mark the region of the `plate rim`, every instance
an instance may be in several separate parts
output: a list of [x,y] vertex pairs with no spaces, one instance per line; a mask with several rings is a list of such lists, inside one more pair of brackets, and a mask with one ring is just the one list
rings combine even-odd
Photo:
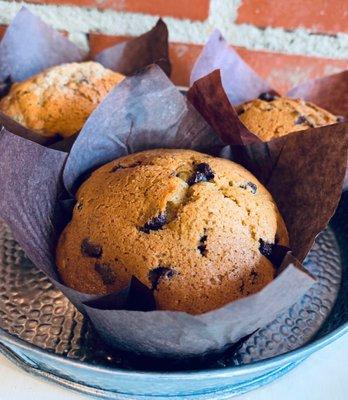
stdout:
[[[117,366],[93,364],[76,359],[69,358],[65,355],[56,353],[42,348],[23,339],[11,333],[0,327],[0,342],[6,347],[14,351],[20,348],[23,352],[23,357],[17,353],[15,354],[23,359],[27,349],[38,357],[58,361],[62,365],[67,365],[88,371],[92,371],[108,375],[115,377],[134,378],[138,376],[147,377],[155,379],[165,377],[170,380],[178,379],[183,380],[211,378],[224,378],[232,376],[236,377],[254,373],[258,373],[263,370],[273,369],[283,364],[294,362],[307,357],[316,351],[321,349],[348,333],[348,320],[329,333],[319,338],[310,339],[305,344],[298,348],[278,355],[257,361],[242,365],[234,365],[217,368],[210,368],[189,370],[167,371],[149,371],[135,368],[129,369],[121,368]],[[336,234],[334,239],[337,241]],[[340,250],[340,258],[342,254]],[[11,346],[16,348],[15,350]]]
[[169,379],[177,379],[186,380],[194,378],[200,379],[205,378],[219,378],[231,376],[242,376],[246,374],[251,374],[255,372],[260,372],[260,369],[271,369],[277,366],[283,361],[287,363],[306,357],[348,333],[348,321],[328,334],[295,350],[263,360],[261,360],[245,365],[238,365],[221,368],[216,368],[200,370],[176,371],[166,371],[162,372],[154,371],[148,371],[135,369],[129,370],[115,367],[94,365],[75,359],[71,359],[59,354],[52,353],[11,334],[0,328],[0,341],[4,341],[22,349],[27,349],[39,355],[43,354],[44,357],[56,360],[58,358],[62,364],[66,364],[91,371],[97,371],[101,373],[116,376],[133,378],[140,375],[156,379],[165,376]]

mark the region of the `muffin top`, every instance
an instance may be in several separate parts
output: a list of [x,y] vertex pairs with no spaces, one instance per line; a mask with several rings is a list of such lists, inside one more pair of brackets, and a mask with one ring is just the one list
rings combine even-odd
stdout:
[[259,98],[239,105],[236,109],[240,119],[249,130],[258,136],[261,140],[266,141],[283,136],[289,133],[332,124],[339,122],[339,118],[333,115],[327,111],[309,102],[299,99],[294,99],[283,97],[279,97],[265,94]]
[[94,62],[64,64],[50,68],[22,82],[13,84],[8,95],[3,98],[0,103],[0,110],[24,126],[46,137],[53,137],[57,135],[68,137],[78,132],[92,112],[114,86],[123,80],[124,76],[105,68],[101,64]]
[[270,194],[254,176],[237,163],[188,150],[169,150],[159,149],[133,154],[113,161],[96,170],[82,185],[78,191],[72,219],[61,235],[57,248],[56,261],[60,275],[65,284],[82,292],[94,294],[105,294],[126,287],[133,275],[153,291],[158,309],[186,311],[195,314],[215,309],[229,302],[258,291],[275,277],[275,268],[267,257],[274,243],[288,245],[287,231],[281,216]]

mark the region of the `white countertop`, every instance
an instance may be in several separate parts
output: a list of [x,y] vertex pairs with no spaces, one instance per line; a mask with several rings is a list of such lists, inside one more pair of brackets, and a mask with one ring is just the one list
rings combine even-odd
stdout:
[[[296,368],[284,376],[270,384],[259,389],[233,399],[236,400],[348,400],[348,335],[345,336],[311,356]],[[2,356],[0,356],[0,400],[79,400],[91,398],[73,392],[49,382],[31,376],[19,369]]]

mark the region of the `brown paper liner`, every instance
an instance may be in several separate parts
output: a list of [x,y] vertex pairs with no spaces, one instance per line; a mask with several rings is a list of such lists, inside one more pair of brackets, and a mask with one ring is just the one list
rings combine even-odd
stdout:
[[319,79],[311,80],[293,88],[288,92],[288,96],[296,98],[301,98],[307,101],[309,101],[325,109],[338,116],[343,116],[348,121],[348,71],[343,71],[343,72],[324,77]]
[[[231,104],[236,105],[246,101],[252,100],[258,97],[264,92],[277,94],[275,90],[251,68],[226,41],[218,30],[215,30],[204,47],[193,68],[190,79],[191,85],[199,79],[211,73],[215,70],[219,69],[221,74],[222,86]],[[347,120],[348,116],[348,70],[318,79],[308,81],[291,89],[286,95],[290,97],[303,99],[312,102],[338,116],[338,121],[341,121],[341,116]],[[347,164],[346,174],[343,189],[348,188],[348,166]],[[239,153],[240,150],[233,149],[235,153]],[[254,168],[250,164],[248,168]],[[270,155],[273,157],[273,151]],[[213,86],[211,90],[215,90]]]
[[342,188],[345,172],[348,144],[348,133],[344,122],[324,127],[293,133],[267,142],[263,142],[248,130],[239,119],[224,90],[219,69],[195,82],[188,92],[188,98],[226,144],[230,146],[230,155],[252,171],[266,186],[272,194],[284,218],[290,237],[290,246],[295,257],[302,261],[310,249],[318,233],[326,227],[337,206]]
[[[152,63],[157,63],[169,76],[171,69],[168,46],[168,30],[166,24],[160,19],[151,30],[138,37],[116,45],[102,51],[91,58],[59,32],[46,24],[39,18],[23,7],[12,21],[0,43],[0,89],[3,95],[8,91],[10,84],[18,81],[22,81],[50,67],[66,63],[87,61],[88,59],[97,61],[107,68],[128,75],[132,74]],[[58,147],[68,149],[72,142],[70,138],[62,140],[58,135],[54,138],[48,138],[26,128],[17,123],[10,118],[0,115],[0,123],[13,133],[45,145],[50,145],[54,142],[63,141]]]
[[286,253],[279,270],[279,275],[258,293],[230,303],[218,309],[199,315],[191,315],[183,312],[154,310],[144,292],[148,289],[130,282],[130,286],[119,292],[100,297],[78,292],[62,284],[59,280],[55,263],[55,245],[62,228],[62,222],[68,218],[65,206],[70,200],[64,186],[73,193],[75,184],[85,173],[113,159],[138,151],[154,148],[184,148],[207,152],[223,144],[221,140],[189,102],[181,94],[157,66],[152,66],[134,76],[127,78],[110,93],[91,116],[77,138],[69,154],[48,148],[10,133],[3,129],[0,136],[0,215],[10,226],[16,238],[28,256],[81,311],[87,314],[102,337],[112,346],[137,353],[159,357],[185,358],[220,351],[226,347],[238,343],[244,338],[270,322],[285,309],[294,304],[314,283],[313,278],[290,252]]

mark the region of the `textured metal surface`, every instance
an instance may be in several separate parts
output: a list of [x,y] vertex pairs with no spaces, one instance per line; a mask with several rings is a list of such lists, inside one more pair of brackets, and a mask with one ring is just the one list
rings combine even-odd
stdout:
[[61,292],[55,288],[44,274],[37,270],[35,266],[27,259],[18,244],[14,241],[11,233],[7,227],[2,223],[0,227],[0,327],[7,332],[41,348],[69,358],[92,362],[117,363],[122,362],[117,357],[109,355],[103,345],[81,313],[77,310]]
[[[61,293],[54,288],[48,279],[27,260],[6,226],[2,225],[0,232],[0,327],[11,334],[16,336],[41,348],[71,358],[99,365],[113,365],[124,368],[132,368],[133,360],[129,360],[126,356],[107,349],[100,341],[89,324],[84,318]],[[331,230],[326,230],[318,238],[306,262],[307,268],[318,278],[318,282],[304,297],[301,301],[267,327],[262,329],[246,342],[235,358],[222,357],[216,364],[222,368],[232,364],[244,364],[267,358],[298,348],[311,339],[318,330],[332,309],[340,285],[341,267],[338,246]],[[146,363],[152,369],[156,369],[156,365]]]
[[255,335],[246,342],[240,352],[240,359],[243,364],[285,353],[295,349],[308,342],[319,329],[333,308],[341,282],[341,263],[339,249],[333,231],[328,229],[319,235],[313,248],[304,263],[305,267],[319,280],[302,299],[287,312],[278,317],[274,322],[267,327],[262,329]]
[[[33,267],[13,240],[8,228],[0,227],[0,329],[0,341],[6,346],[1,346],[0,350],[20,366],[29,372],[54,381],[72,389],[94,396],[119,400],[152,398],[160,400],[165,398],[194,400],[222,400],[258,387],[280,376],[317,350],[328,344],[348,331],[348,193],[344,193],[340,206],[331,222],[331,228],[320,235],[306,262],[307,267],[318,277],[318,282],[304,298],[290,310],[267,327],[261,330],[246,342],[237,356],[232,358],[226,355],[212,362],[176,367],[176,372],[168,371],[168,365],[162,365],[111,351],[103,346],[88,323],[60,293],[54,289],[44,276]],[[146,372],[153,369],[160,372]],[[338,288],[338,297],[334,304]]]

